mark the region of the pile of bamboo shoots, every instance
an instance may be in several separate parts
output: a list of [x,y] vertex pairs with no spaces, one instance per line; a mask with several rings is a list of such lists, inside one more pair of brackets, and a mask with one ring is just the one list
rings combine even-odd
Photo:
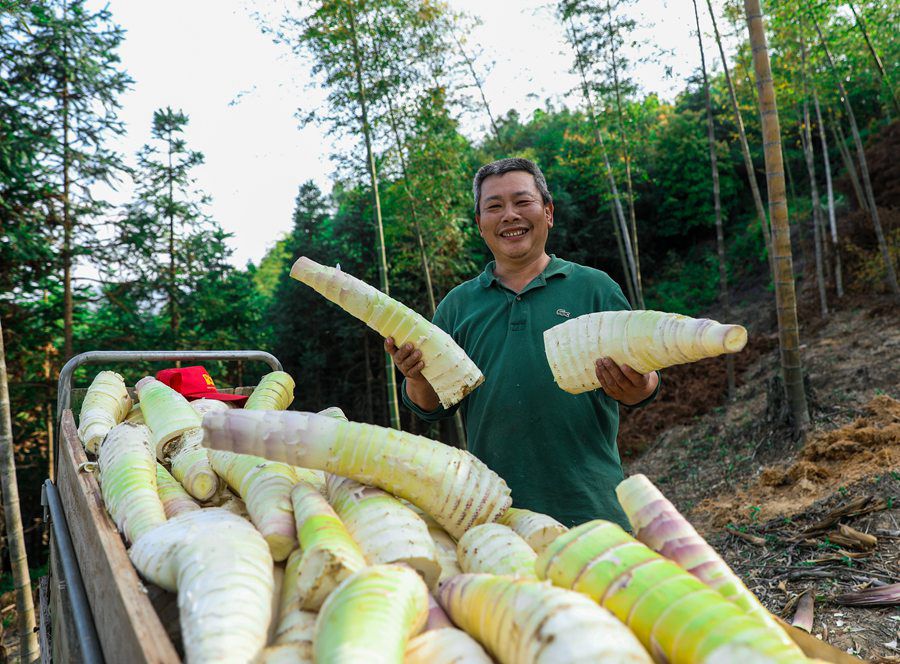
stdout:
[[420,436],[347,420],[338,408],[319,413],[288,411],[294,384],[286,374],[271,374],[262,380],[263,391],[242,410],[200,400],[192,402],[150,377],[139,382],[136,390],[143,422],[130,418],[123,379],[109,372],[93,385],[109,397],[86,399],[86,408],[106,404],[107,414],[83,413],[82,422],[113,422],[98,443],[95,426],[85,438],[99,450],[99,479],[104,502],[127,543],[131,560],[144,579],[178,594],[184,651],[187,662],[398,662],[437,664],[456,662],[800,662],[808,660],[734,574],[644,476],[632,476],[618,487],[620,501],[631,519],[635,538],[610,522],[595,520],[570,530],[548,516],[513,507],[505,482],[471,454]]

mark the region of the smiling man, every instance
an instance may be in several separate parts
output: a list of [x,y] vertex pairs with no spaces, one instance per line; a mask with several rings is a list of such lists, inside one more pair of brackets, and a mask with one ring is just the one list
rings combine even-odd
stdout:
[[554,223],[552,198],[541,170],[526,159],[505,159],[481,167],[474,179],[475,221],[494,259],[478,277],[451,290],[437,308],[433,322],[450,334],[485,374],[485,383],[452,409],[443,409],[436,394],[420,372],[424,365],[419,351],[408,344],[398,348],[389,337],[384,345],[405,377],[402,390],[403,403],[427,422],[449,417],[460,407],[467,429],[468,449],[508,482],[515,506],[549,514],[569,527],[599,517],[629,526],[613,490],[624,477],[616,443],[619,422],[618,403],[636,408],[654,399],[659,383],[658,373],[642,375],[607,358],[597,358],[596,371],[604,390],[572,395],[556,386],[543,349],[543,331],[570,318],[593,312],[630,308],[619,286],[606,273],[546,254],[546,242]]

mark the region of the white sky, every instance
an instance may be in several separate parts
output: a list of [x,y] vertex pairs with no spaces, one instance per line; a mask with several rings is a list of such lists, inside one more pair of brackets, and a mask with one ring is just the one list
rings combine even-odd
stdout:
[[[331,141],[320,127],[312,126],[299,130],[294,114],[298,106],[308,110],[323,102],[325,92],[307,87],[310,75],[305,63],[263,34],[251,15],[255,4],[246,0],[97,0],[92,6],[108,5],[115,21],[127,31],[119,52],[123,67],[135,81],[131,91],[121,96],[120,118],[126,125],[128,133],[113,145],[133,161],[135,152],[148,141],[153,111],[168,105],[191,116],[185,135],[189,146],[205,154],[206,163],[195,170],[198,187],[212,197],[211,216],[233,235],[234,264],[258,263],[270,246],[290,229],[294,200],[300,183],[310,178],[329,191]],[[531,0],[450,0],[450,5],[480,18],[483,24],[469,35],[469,44],[479,45],[485,54],[479,65],[489,103],[497,116],[515,107],[525,117],[548,98],[577,107],[578,99],[565,97],[577,82],[569,72],[573,59],[548,3]],[[644,88],[670,98],[684,86],[684,79],[699,65],[691,4],[683,0],[639,0],[637,7],[658,24],[649,34],[658,46],[675,50],[666,62],[675,75],[664,80],[661,65],[642,67],[635,77]],[[468,134],[479,137],[484,127],[480,118],[469,118],[463,125]],[[718,61],[711,38],[706,45],[708,61]],[[123,203],[131,193],[124,187],[112,200]],[[272,13],[272,1],[259,3]]]

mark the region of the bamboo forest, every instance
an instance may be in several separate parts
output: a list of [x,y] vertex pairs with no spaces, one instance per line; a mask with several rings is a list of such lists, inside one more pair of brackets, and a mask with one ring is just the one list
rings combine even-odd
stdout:
[[[53,591],[60,551],[47,493],[59,484],[64,504],[67,424],[74,436],[84,391],[103,370],[118,373],[135,401],[159,370],[202,364],[214,389],[237,393],[271,379],[271,369],[250,357],[159,362],[142,355],[126,362],[66,362],[94,351],[261,351],[277,358],[294,391],[288,410],[315,413],[337,406],[349,422],[386,428],[384,451],[398,431],[445,444],[499,474],[512,487],[512,505],[550,514],[567,530],[585,519],[529,502],[576,447],[539,429],[541,413],[503,430],[516,413],[491,411],[537,375],[524,363],[500,386],[483,365],[452,401],[431,380],[428,354],[422,374],[383,328],[353,298],[388,296],[445,330],[477,364],[528,355],[511,333],[499,342],[466,318],[463,299],[504,292],[512,309],[559,283],[549,272],[513,288],[500,271],[504,255],[481,197],[511,174],[499,171],[472,185],[481,166],[512,158],[534,161],[546,179],[547,249],[553,265],[609,276],[624,307],[712,320],[746,328],[743,351],[652,364],[618,394],[596,355],[586,359],[593,386],[571,390],[544,365],[546,409],[580,389],[617,412],[610,444],[618,479],[645,475],[705,538],[766,610],[805,634],[793,638],[807,656],[827,661],[898,661],[900,589],[900,281],[900,3],[896,0],[570,0],[476,3],[453,0],[328,0],[183,4],[205,16],[201,32],[221,32],[248,70],[233,70],[204,50],[204,34],[178,65],[197,94],[178,94],[167,56],[182,12],[155,8],[160,32],[146,35],[120,18],[136,8],[120,0],[3,0],[0,9],[0,448],[4,508],[0,586],[3,661],[68,660],[64,646],[85,648],[83,637],[68,636]],[[435,596],[454,624],[476,639],[493,661],[518,661],[467,622],[466,575],[433,582]],[[234,131],[212,126],[207,107],[247,112],[265,86],[288,98]],[[402,480],[355,476],[346,477],[397,495],[436,519],[462,562],[468,533],[454,531],[400,488]],[[324,620],[341,621],[337,588],[321,608],[308,661],[333,661]],[[103,451],[78,448],[75,466],[83,484],[99,478],[107,505]],[[265,125],[277,123],[315,140],[289,162]],[[225,26],[239,18],[275,56],[263,64]],[[173,651],[188,661],[223,661],[195,650],[183,615]],[[86,570],[79,558],[104,659],[126,661],[105,639]],[[321,287],[300,273],[300,257],[336,270]],[[309,466],[329,473],[327,497],[342,518],[338,469]],[[213,422],[226,415],[202,412],[203,447],[217,447]],[[152,112],[132,122],[128,106],[153,89]],[[555,563],[536,547],[535,579],[552,578]],[[521,43],[547,71],[516,61],[512,47]],[[439,419],[419,413],[453,405],[473,389],[454,415]],[[565,325],[573,305],[554,303],[548,315]],[[217,468],[219,495],[242,484]],[[149,534],[129,547],[142,584],[148,580],[135,554]],[[504,471],[531,457],[531,476]],[[223,161],[246,145],[255,160]],[[552,80],[571,82],[564,91],[542,94]],[[63,504],[77,552],[73,506]],[[534,335],[541,363],[548,333]],[[629,512],[634,536],[651,547]],[[125,543],[133,541],[110,507]],[[499,511],[489,519],[517,528]],[[410,339],[427,339],[424,322]],[[526,36],[509,26],[534,25]],[[286,183],[274,201],[272,182]]]

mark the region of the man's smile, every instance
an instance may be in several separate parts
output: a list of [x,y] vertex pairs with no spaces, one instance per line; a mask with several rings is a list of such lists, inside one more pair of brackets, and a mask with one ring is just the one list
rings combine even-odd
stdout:
[[513,229],[505,230],[500,233],[500,236],[504,238],[510,238],[519,237],[525,235],[528,231],[528,229]]

